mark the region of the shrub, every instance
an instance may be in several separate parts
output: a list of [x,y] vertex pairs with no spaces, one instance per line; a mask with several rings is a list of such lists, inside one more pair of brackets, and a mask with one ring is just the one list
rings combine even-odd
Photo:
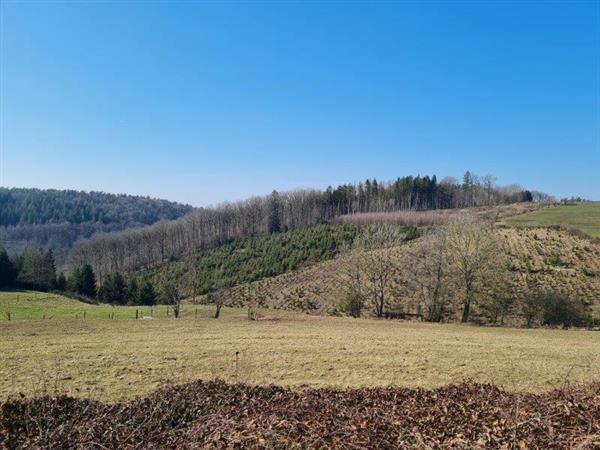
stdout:
[[561,293],[553,292],[545,294],[541,303],[542,307],[542,321],[543,325],[560,326],[567,328],[574,326],[584,326],[588,324],[590,316],[587,308],[583,301],[571,298]]
[[342,312],[355,318],[357,318],[361,316],[362,309],[364,305],[364,300],[363,296],[357,293],[354,292],[346,294],[340,303],[340,308]]

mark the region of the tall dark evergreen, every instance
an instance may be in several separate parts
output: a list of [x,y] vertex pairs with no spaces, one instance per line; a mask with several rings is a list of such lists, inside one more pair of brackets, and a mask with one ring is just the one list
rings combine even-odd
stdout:
[[6,251],[4,248],[0,248],[0,289],[4,289],[12,286],[15,280],[16,272],[11,260],[10,260]]
[[48,290],[54,288],[55,279],[56,275],[53,255],[51,250],[36,249],[28,248],[23,251],[19,258],[19,268],[17,278],[17,283],[22,287],[40,290]]
[[148,279],[143,279],[139,286],[137,301],[140,305],[148,305],[146,306],[155,305],[157,296],[152,283]]
[[278,192],[275,189],[270,196],[268,205],[269,209],[268,222],[268,232],[271,234],[276,233],[281,231],[281,209],[282,205],[281,198]]
[[90,264],[84,264],[84,265],[73,270],[71,278],[72,289],[77,293],[93,299],[96,298],[97,291],[96,290],[96,280],[94,272]]
[[127,292],[125,280],[119,272],[108,275],[103,282],[98,292],[99,299],[105,302],[117,304],[127,304]]
[[65,291],[67,288],[67,280],[63,272],[60,272],[56,279],[56,282],[54,288],[59,291]]

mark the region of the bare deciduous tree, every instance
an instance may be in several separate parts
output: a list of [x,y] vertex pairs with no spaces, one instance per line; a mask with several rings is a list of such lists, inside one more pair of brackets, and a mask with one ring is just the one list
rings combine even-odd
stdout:
[[181,300],[182,300],[180,291],[178,287],[173,281],[165,280],[162,284],[162,290],[163,296],[166,302],[172,309],[174,317],[177,318],[179,317],[181,310]]
[[439,322],[445,317],[448,298],[451,291],[451,283],[447,243],[448,237],[447,229],[439,228],[413,245],[407,252],[405,262],[411,269],[406,271],[407,286],[415,291],[427,308],[427,314],[426,318],[428,321]]
[[347,284],[348,294],[359,296],[372,304],[377,317],[382,317],[385,312],[386,305],[392,298],[397,278],[397,271],[398,259],[392,249],[402,243],[405,238],[405,233],[401,228],[391,225],[367,226],[363,232],[355,241],[351,250],[348,267],[341,273],[342,282]]
[[480,224],[468,221],[461,221],[449,226],[447,232],[447,249],[450,269],[454,275],[457,285],[462,294],[462,322],[468,322],[472,307],[477,301],[477,295],[481,293],[486,283],[492,282],[495,275],[506,269],[505,260],[501,257],[503,253],[499,242],[491,229],[485,227]]

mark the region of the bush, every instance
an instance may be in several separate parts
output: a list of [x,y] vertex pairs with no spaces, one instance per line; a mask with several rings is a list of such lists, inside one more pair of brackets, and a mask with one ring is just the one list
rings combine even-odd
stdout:
[[560,326],[567,328],[574,326],[579,327],[588,325],[590,318],[589,310],[583,301],[579,299],[573,299],[561,293],[552,292],[545,294],[541,303],[542,307],[542,321],[543,325]]
[[361,316],[362,309],[364,305],[364,300],[363,296],[357,293],[348,293],[342,300],[340,305],[340,309],[346,314],[351,316],[357,318]]

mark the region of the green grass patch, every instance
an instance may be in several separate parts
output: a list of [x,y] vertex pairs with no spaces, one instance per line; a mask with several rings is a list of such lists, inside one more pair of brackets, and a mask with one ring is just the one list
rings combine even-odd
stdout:
[[537,211],[512,217],[506,219],[507,224],[515,226],[543,226],[564,225],[578,228],[590,236],[600,238],[600,202],[584,202],[576,204],[562,205],[547,208]]
[[[167,317],[167,313],[170,313],[169,307],[164,305],[146,306],[114,306],[106,304],[89,304],[57,294],[33,291],[0,291],[0,321],[8,322],[10,317],[10,321],[51,320],[119,320],[131,319],[135,320],[137,310],[138,318],[149,317]],[[184,314],[195,314],[195,308],[189,306],[184,308]]]

